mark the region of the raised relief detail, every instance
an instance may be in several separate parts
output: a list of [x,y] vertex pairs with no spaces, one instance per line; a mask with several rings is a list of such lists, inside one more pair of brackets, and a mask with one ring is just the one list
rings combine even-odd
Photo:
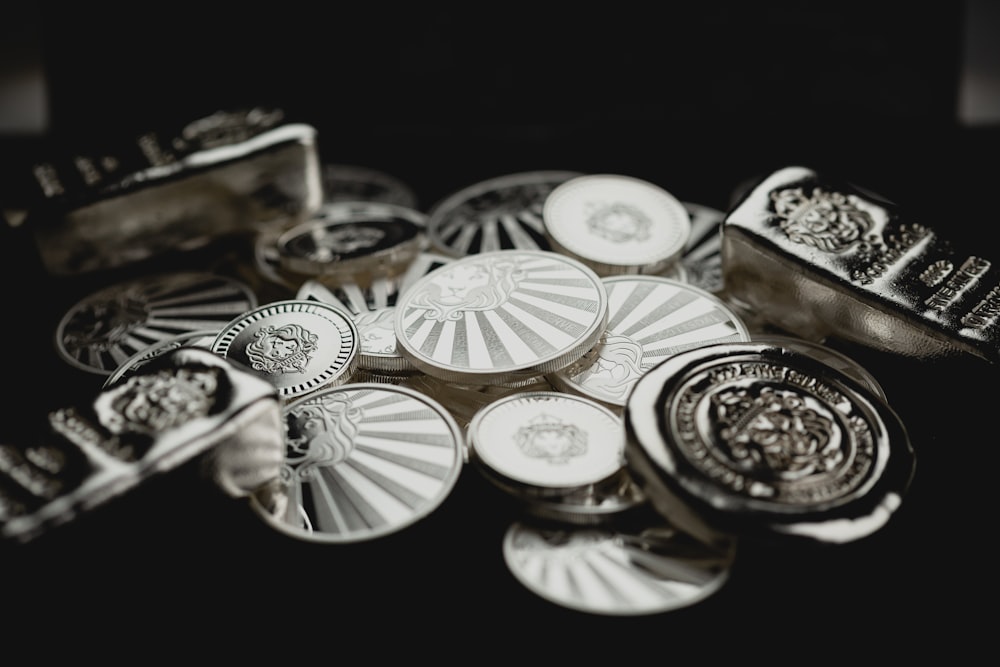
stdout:
[[792,241],[804,244],[830,252],[842,252],[861,241],[874,225],[871,217],[855,205],[848,196],[835,192],[828,192],[816,187],[808,196],[802,188],[790,188],[771,193],[771,199],[776,213],[782,218],[781,227]]
[[515,437],[518,448],[528,457],[542,459],[554,464],[566,464],[573,458],[584,455],[587,451],[587,434],[576,426],[562,421],[546,414],[540,414],[530,420],[529,425],[518,428]]
[[491,311],[506,303],[524,275],[517,262],[499,258],[493,258],[488,261],[462,264],[444,269],[442,273],[429,282],[422,291],[414,295],[407,305],[412,308],[426,308],[423,318],[441,321],[458,321],[466,311]]
[[594,234],[614,243],[641,242],[650,239],[651,219],[639,209],[624,203],[616,202],[608,204],[591,204],[586,215],[586,223],[588,227]]
[[336,465],[348,458],[354,447],[354,440],[359,431],[359,425],[363,417],[362,409],[355,407],[347,394],[337,394],[324,399],[322,403],[304,405],[297,409],[289,410],[287,415],[288,433],[286,440],[287,449],[286,460],[282,473],[282,480],[289,485],[310,480],[319,476],[322,468]]
[[278,373],[305,373],[307,364],[318,347],[318,336],[297,324],[289,324],[278,327],[268,325],[255,332],[255,339],[246,347],[246,353],[253,369],[271,374]]
[[933,287],[941,283],[954,269],[954,265],[949,260],[940,260],[933,263],[922,272],[919,277],[922,282],[929,287]]

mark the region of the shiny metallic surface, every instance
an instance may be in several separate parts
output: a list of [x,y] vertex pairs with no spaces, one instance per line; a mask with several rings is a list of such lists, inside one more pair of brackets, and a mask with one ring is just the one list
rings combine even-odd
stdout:
[[654,505],[674,524],[700,536],[706,527],[736,534],[797,538],[819,542],[840,543],[861,539],[882,528],[900,505],[915,472],[915,457],[907,431],[897,415],[880,397],[836,369],[792,347],[750,342],[706,346],[669,358],[643,376],[635,386],[625,409],[626,453],[629,468]]
[[543,214],[546,235],[553,249],[584,262],[601,276],[632,274],[658,274],[679,260],[692,231],[689,214],[680,201],[666,190],[645,180],[618,174],[588,174],[571,179],[557,186],[545,199]]
[[110,375],[132,356],[158,343],[189,332],[213,329],[219,332],[235,317],[257,306],[257,297],[250,287],[240,281],[214,274],[192,271],[147,275],[107,286],[82,299],[64,314],[55,331],[56,346],[61,358],[76,368],[99,375]]
[[727,217],[723,230],[723,261],[727,292],[771,323],[795,335],[817,341],[832,336],[914,359],[940,359],[966,353],[993,363],[1000,361],[1000,333],[996,325],[1000,311],[1000,274],[979,248],[961,246],[925,224],[919,216],[851,184],[828,178],[809,168],[792,166],[771,173],[749,191]]
[[283,400],[288,401],[325,388],[337,386],[349,381],[357,366],[360,344],[358,330],[348,313],[334,306],[320,302],[291,299],[264,304],[235,318],[220,331],[210,347],[213,352],[244,366],[273,384]]
[[621,411],[635,382],[649,369],[670,356],[695,347],[715,343],[746,341],[750,339],[749,331],[736,312],[716,296],[686,283],[655,276],[614,276],[601,279],[608,293],[609,311],[607,327],[598,344],[575,363],[549,376],[550,381],[562,390],[586,396]]
[[725,212],[715,208],[692,202],[682,202],[690,217],[691,231],[683,252],[680,263],[684,270],[683,280],[695,286],[715,294],[721,292],[724,286],[721,251],[722,241],[722,225],[726,216]]
[[378,169],[360,165],[332,163],[322,164],[321,171],[324,203],[348,201],[369,201],[396,205],[417,210],[419,202],[416,193],[412,187],[397,177]]
[[153,344],[143,350],[138,351],[117,367],[105,381],[103,388],[107,388],[128,376],[133,374],[147,362],[162,354],[180,347],[186,347],[190,346],[210,349],[218,333],[218,330],[209,329],[205,330],[197,330],[176,335]]
[[505,250],[462,257],[434,270],[409,287],[397,303],[395,326],[397,349],[419,370],[447,381],[475,385],[510,385],[558,370],[578,360],[596,343],[607,324],[607,293],[597,274],[578,261],[550,251]]
[[582,174],[572,171],[553,171],[543,170],[508,174],[472,184],[448,196],[434,205],[428,213],[428,233],[433,250],[457,258],[472,254],[509,249],[536,250],[552,250],[545,236],[542,210],[546,197],[557,185]]
[[503,542],[503,554],[508,567],[517,580],[529,590],[552,603],[586,613],[611,616],[631,616],[657,614],[690,606],[706,599],[721,589],[729,579],[736,554],[735,541],[718,548],[710,547],[660,521],[655,520],[637,530],[602,528],[537,526],[527,522],[515,522],[506,532]]
[[29,446],[0,445],[0,533],[4,537],[26,542],[126,493],[150,477],[168,471],[202,455],[202,468],[230,496],[244,496],[278,476],[284,455],[279,402],[273,386],[205,349],[185,347],[171,350],[151,360],[115,386],[102,390],[88,403],[58,409],[48,414],[48,426],[37,444]]
[[317,543],[350,543],[370,540],[399,531],[427,517],[446,500],[456,483],[463,466],[464,436],[455,421],[442,406],[422,393],[404,387],[373,383],[352,383],[298,399],[284,406],[286,457],[279,484],[253,497],[251,504],[257,514],[275,529],[294,538]]

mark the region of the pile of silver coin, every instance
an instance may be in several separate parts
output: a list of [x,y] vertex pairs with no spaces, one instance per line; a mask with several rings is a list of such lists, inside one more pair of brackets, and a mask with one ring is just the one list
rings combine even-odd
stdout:
[[[303,136],[279,124],[263,133],[227,134],[217,169],[237,172],[233,180],[303,177],[285,190],[293,207],[239,206],[256,217],[238,230],[250,251],[206,269],[146,274],[100,288],[66,311],[53,340],[66,366],[104,379],[92,402],[51,413],[52,445],[0,448],[0,522],[6,538],[26,540],[186,460],[200,457],[214,481],[289,539],[330,545],[372,540],[410,527],[446,502],[460,475],[478,475],[519,510],[500,546],[515,580],[554,604],[604,616],[654,614],[692,605],[723,587],[744,537],[833,544],[862,539],[885,525],[904,497],[916,467],[909,437],[874,375],[822,341],[834,332],[878,345],[877,322],[833,332],[838,298],[829,296],[825,261],[862,297],[873,267],[889,265],[927,237],[887,232],[894,219],[855,191],[834,190],[811,171],[792,166],[761,181],[729,211],[680,200],[664,186],[626,174],[542,170],[500,175],[458,190],[422,211],[409,185],[373,167],[319,163],[308,142],[285,149]],[[149,195],[124,188],[69,211],[38,238],[51,245],[60,233],[75,238]],[[134,239],[118,239],[115,254],[91,260],[50,251],[49,270],[73,272],[118,261]],[[90,467],[72,483],[55,487],[70,449],[82,452]],[[183,246],[180,223],[135,233]],[[922,351],[944,338],[927,326],[911,336]],[[169,179],[161,186],[205,198],[204,190]],[[962,348],[963,341],[948,340],[940,349]],[[227,217],[227,234],[241,225]]]

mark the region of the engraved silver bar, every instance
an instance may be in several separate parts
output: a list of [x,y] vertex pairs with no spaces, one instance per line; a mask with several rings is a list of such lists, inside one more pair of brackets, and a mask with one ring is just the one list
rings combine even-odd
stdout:
[[284,111],[256,108],[247,110],[221,111],[194,121],[175,131],[152,131],[117,145],[41,157],[33,166],[22,225],[32,236],[44,268],[52,275],[75,275],[132,264],[169,251],[192,250],[229,235],[254,233],[262,225],[301,221],[316,212],[324,199],[315,128],[307,124],[284,122]]
[[276,479],[284,461],[285,443],[280,407],[273,385],[203,348],[183,347],[165,353],[142,365],[134,374],[102,390],[91,402],[54,410],[47,415],[47,425],[37,443],[26,445],[0,444],[0,538],[21,543],[33,540],[51,529],[126,493],[153,475],[163,473],[197,458],[200,472],[230,497],[245,497]]
[[805,167],[791,166],[772,172],[746,193],[729,212],[723,224],[722,256],[725,298],[783,330],[818,342],[829,336],[911,358],[929,360],[971,355],[995,364],[1000,360],[1000,271],[979,249],[945,238],[894,203],[850,183],[829,178]]

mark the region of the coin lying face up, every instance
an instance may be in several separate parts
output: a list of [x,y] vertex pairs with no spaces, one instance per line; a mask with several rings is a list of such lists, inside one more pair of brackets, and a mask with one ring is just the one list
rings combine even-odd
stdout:
[[282,400],[290,400],[329,387],[337,386],[349,380],[357,367],[359,340],[357,327],[347,313],[331,305],[316,301],[293,300],[272,302],[258,307],[236,318],[221,330],[211,345],[211,351],[244,366],[271,382],[277,389]]
[[454,260],[425,275],[406,290],[397,301],[394,325],[398,349],[418,370],[450,382],[477,385],[506,385],[554,372],[577,360],[598,341],[607,323],[607,292],[597,275],[579,261],[550,251],[505,250],[476,254]]
[[582,261],[602,276],[629,274],[660,274],[680,259],[691,232],[691,223],[688,211],[671,193],[652,183],[628,176],[615,174],[590,174],[571,179],[559,185],[546,198],[543,209],[544,226],[552,249]]
[[279,487],[253,497],[251,506],[271,526],[284,533],[310,542],[341,543],[364,541],[402,530],[430,514],[446,499],[455,485],[463,464],[464,437],[456,422],[440,404],[415,390],[387,384],[353,383],[302,397],[283,406],[287,452]]
[[636,383],[625,410],[627,464],[653,503],[672,523],[709,538],[716,531],[776,538],[797,538],[838,544],[862,538],[883,527],[901,503],[915,470],[915,458],[906,429],[894,411],[879,396],[839,370],[797,349],[766,343],[747,342],[706,346],[673,356],[648,372]]

